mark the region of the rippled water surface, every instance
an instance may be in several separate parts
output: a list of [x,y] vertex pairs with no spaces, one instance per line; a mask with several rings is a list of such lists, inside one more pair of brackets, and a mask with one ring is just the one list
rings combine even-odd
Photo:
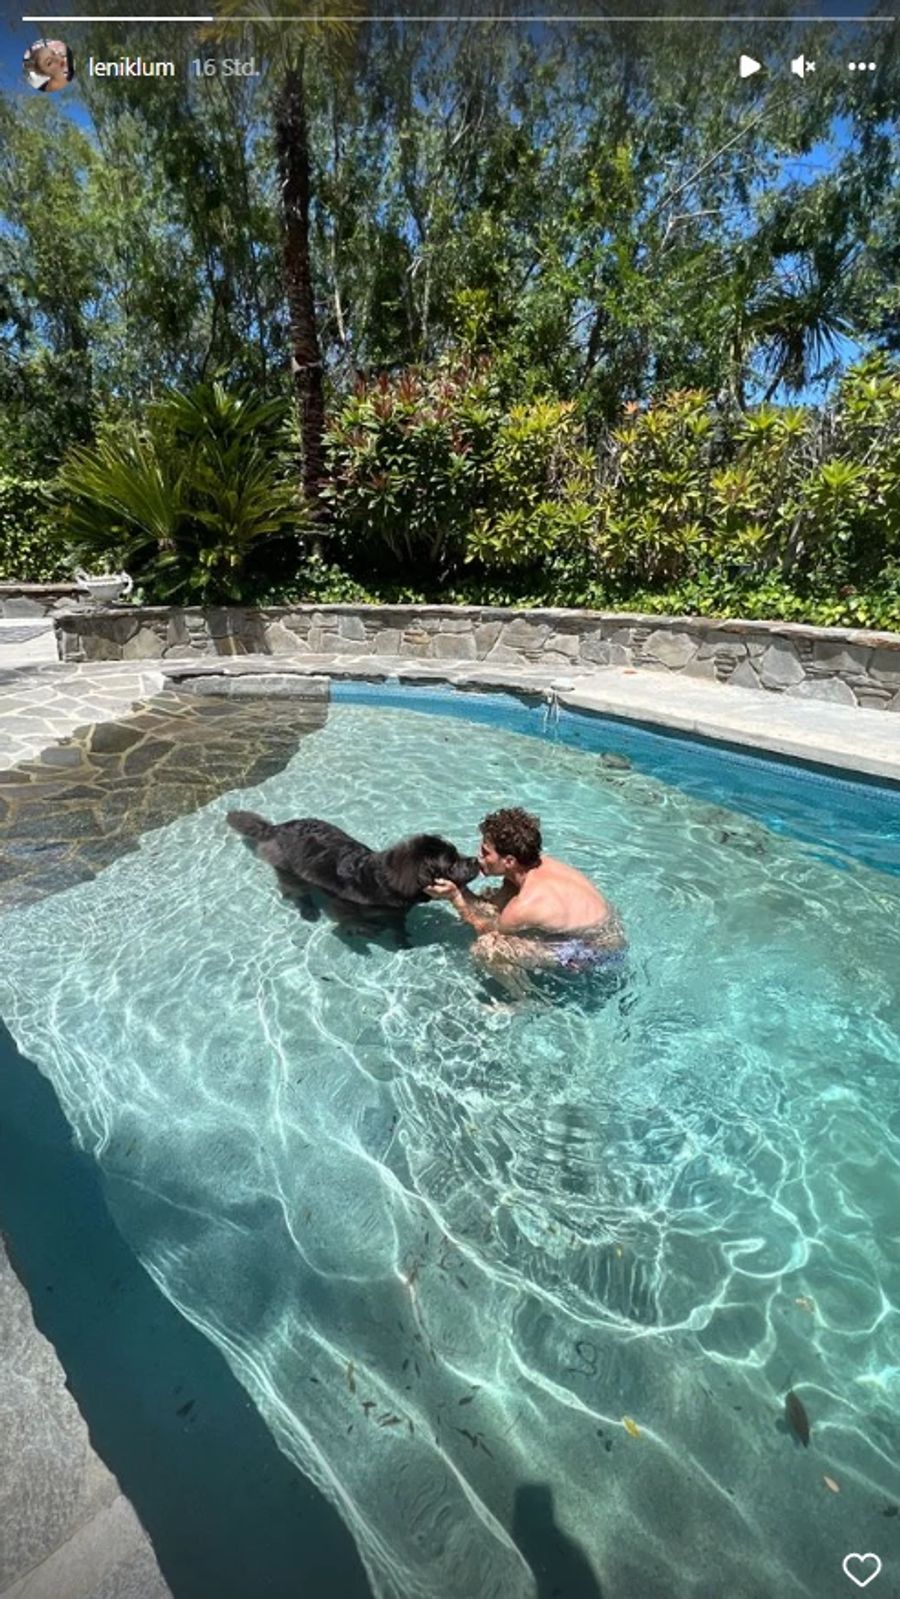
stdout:
[[[0,918],[0,1005],[20,1046],[50,1077],[80,1144],[97,1157],[117,1225],[164,1292],[222,1351],[283,1448],[325,1490],[354,1534],[378,1599],[688,1599],[822,1599],[847,1591],[839,1563],[848,1549],[872,1550],[900,1570],[900,998],[900,877],[850,856],[826,823],[836,790],[807,781],[806,816],[757,801],[739,808],[690,793],[622,760],[614,728],[591,749],[419,711],[340,703],[281,773],[145,837],[141,848],[86,884]],[[541,813],[547,847],[590,873],[620,907],[633,948],[631,975],[614,993],[573,985],[509,1009],[498,1005],[469,961],[470,934],[439,904],[412,913],[410,950],[354,943],[325,922],[309,925],[278,897],[273,878],[222,823],[236,801],[275,818],[322,814],[376,845],[427,826],[471,848],[484,812],[513,801]],[[894,845],[866,814],[900,815],[861,788],[839,800],[872,844]],[[792,1387],[812,1418],[807,1450],[783,1426],[784,1394]],[[693,750],[679,743],[668,756],[690,776]]]

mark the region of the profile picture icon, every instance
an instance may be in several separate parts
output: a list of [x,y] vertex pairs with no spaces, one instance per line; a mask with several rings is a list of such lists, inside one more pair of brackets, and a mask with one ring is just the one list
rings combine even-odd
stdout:
[[41,38],[34,43],[24,52],[23,69],[30,87],[43,92],[52,92],[66,87],[74,76],[74,60],[71,49],[62,41]]

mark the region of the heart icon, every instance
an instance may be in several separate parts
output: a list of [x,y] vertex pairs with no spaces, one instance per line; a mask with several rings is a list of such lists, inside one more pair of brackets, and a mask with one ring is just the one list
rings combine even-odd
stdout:
[[[848,1554],[843,1560],[842,1565],[845,1575],[860,1588],[865,1588],[879,1575],[882,1569],[882,1560],[875,1554],[870,1552],[863,1554],[854,1552]],[[863,1575],[857,1573],[868,1567],[872,1567]],[[857,1570],[850,1568],[855,1566]]]

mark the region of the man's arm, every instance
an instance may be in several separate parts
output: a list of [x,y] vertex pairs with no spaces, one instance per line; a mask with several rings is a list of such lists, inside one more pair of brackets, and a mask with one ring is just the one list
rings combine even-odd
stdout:
[[479,933],[489,931],[497,925],[500,913],[496,904],[489,903],[487,899],[473,894],[467,888],[461,888],[448,898],[462,920],[472,927]]
[[461,888],[444,880],[440,880],[425,891],[431,898],[447,900],[457,912],[462,920],[472,927],[480,934],[495,928],[511,893],[505,884],[498,890],[492,890],[484,895],[475,895],[465,888]]
[[471,897],[486,905],[492,905],[496,907],[502,907],[507,901],[509,897],[509,887],[504,883],[498,888],[487,889],[476,895],[471,895]]

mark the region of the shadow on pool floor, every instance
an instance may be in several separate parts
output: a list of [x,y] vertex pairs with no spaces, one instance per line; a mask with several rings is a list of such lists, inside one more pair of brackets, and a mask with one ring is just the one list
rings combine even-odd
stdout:
[[296,754],[303,738],[326,724],[328,703],[293,700],[215,700],[167,691],[146,702],[136,702],[130,715],[81,727],[15,768],[0,771],[0,908],[29,903],[87,881],[121,855],[139,848],[142,835],[197,810],[224,792],[257,785],[283,769]]
[[162,1573],[177,1599],[371,1599],[371,1592],[352,1538],[331,1505],[277,1448],[251,1401],[214,1347],[181,1316],[131,1253],[109,1217],[96,1164],[73,1146],[70,1130],[48,1081],[18,1052],[8,1030],[0,1022],[0,1220],[15,1269],[30,1296],[38,1329],[53,1343],[96,1449],[119,1481],[149,1535]]
[[521,1483],[515,1490],[512,1538],[536,1579],[536,1599],[604,1599],[592,1567],[581,1546],[558,1525],[555,1516],[553,1492],[549,1483]]

